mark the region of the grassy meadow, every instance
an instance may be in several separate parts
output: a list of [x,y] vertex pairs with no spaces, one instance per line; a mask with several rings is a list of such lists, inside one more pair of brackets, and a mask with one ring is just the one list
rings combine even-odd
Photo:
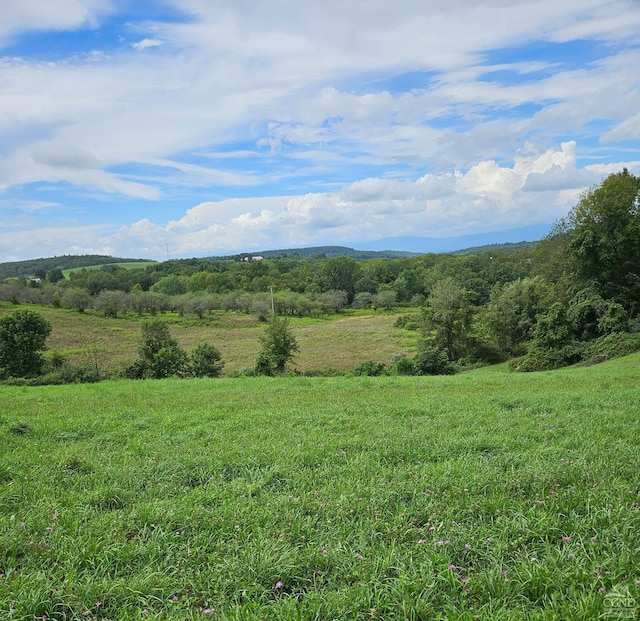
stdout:
[[[109,266],[132,270],[135,269],[143,269],[149,266],[156,265],[158,261],[126,261],[106,264]],[[70,274],[74,272],[80,272],[81,270],[96,271],[104,268],[105,264],[103,263],[94,265],[81,267],[77,267],[61,270],[65,278],[69,278]]]
[[594,366],[541,373],[511,374],[502,365],[448,377],[305,377],[103,382],[99,384],[33,387],[0,386],[0,620],[258,619],[276,620],[435,619],[483,620],[637,618],[640,599],[640,354]]
[[[416,309],[407,309],[391,311],[374,310],[359,311],[348,309],[341,313],[314,318],[291,318],[291,326],[300,347],[293,366],[302,373],[318,373],[333,369],[341,373],[352,371],[356,366],[369,360],[381,361],[390,366],[394,357],[402,353],[412,356],[416,349],[418,333],[393,327],[395,320],[401,315]],[[104,374],[116,372],[131,364],[138,356],[137,348],[141,335],[141,325],[149,316],[139,316],[133,313],[113,319],[88,311],[84,313],[54,307],[0,303],[0,316],[12,313],[19,309],[35,310],[52,324],[52,332],[47,341],[48,350],[60,353],[70,361],[79,364],[87,362],[88,357],[99,362]],[[206,342],[218,347],[225,365],[223,375],[228,377],[253,367],[261,347],[258,338],[265,330],[266,324],[255,317],[244,313],[215,311],[199,320],[195,315],[180,316],[175,313],[164,313],[158,317],[169,323],[171,334],[185,350],[190,351],[199,343]]]

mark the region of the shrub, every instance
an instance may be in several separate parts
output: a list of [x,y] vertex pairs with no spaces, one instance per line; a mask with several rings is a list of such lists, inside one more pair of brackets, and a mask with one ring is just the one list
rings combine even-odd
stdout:
[[255,370],[258,375],[272,375],[284,373],[286,364],[292,361],[295,353],[299,351],[297,342],[290,328],[288,320],[284,318],[280,318],[276,315],[272,315],[268,325],[260,340],[262,347],[255,364]]
[[435,345],[424,345],[418,352],[414,360],[414,366],[417,375],[448,375],[453,374],[454,369],[449,360],[447,350]]
[[19,310],[0,319],[0,368],[6,376],[22,377],[35,376],[41,372],[44,360],[42,354],[46,349],[46,341],[52,330],[51,324],[39,314],[30,310]]
[[401,315],[394,321],[393,326],[397,328],[411,330],[415,331],[419,329],[420,325],[420,316],[414,313],[407,314]]
[[380,376],[386,374],[386,366],[383,362],[367,361],[357,366],[354,370],[354,375],[359,376]]
[[201,343],[195,347],[191,355],[190,366],[190,374],[196,377],[219,377],[225,364],[221,360],[221,354],[217,348],[207,343]]
[[534,343],[530,348],[527,354],[520,358],[510,361],[509,368],[514,371],[523,372],[531,372],[548,370],[552,370],[575,364],[581,361],[583,353],[581,344],[577,343],[569,344],[557,349],[540,347]]
[[612,358],[631,354],[640,350],[640,333],[619,332],[606,335],[587,344],[584,353],[584,360],[587,362],[593,362],[606,360]]
[[400,375],[404,375],[408,376],[416,374],[416,368],[414,362],[405,356],[401,356],[393,365],[393,370],[396,374]]
[[142,325],[142,338],[139,347],[139,359],[125,370],[125,376],[133,379],[152,378],[157,379],[169,377],[175,375],[182,376],[187,372],[188,364],[188,356],[179,346],[176,340],[170,336],[168,325],[160,320],[145,321]]

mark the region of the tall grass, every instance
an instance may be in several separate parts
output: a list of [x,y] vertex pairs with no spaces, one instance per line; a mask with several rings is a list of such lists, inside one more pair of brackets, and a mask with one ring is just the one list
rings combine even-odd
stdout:
[[[357,311],[349,309],[340,314],[324,316],[316,319],[292,317],[291,324],[300,349],[293,366],[302,373],[323,372],[333,368],[341,372],[348,372],[367,360],[377,360],[389,365],[400,352],[413,355],[416,349],[417,333],[393,327],[394,322],[403,312],[371,311]],[[100,363],[104,373],[108,374],[120,371],[131,364],[138,356],[137,349],[141,334],[141,324],[148,316],[140,317],[132,313],[115,319],[100,316],[91,311],[82,314],[72,310],[42,306],[35,309],[52,324],[53,329],[47,343],[50,350],[59,352],[73,363],[83,364],[88,357]],[[206,342],[218,347],[225,363],[223,375],[232,376],[253,367],[261,347],[258,338],[265,328],[265,323],[243,313],[216,311],[200,320],[194,315],[180,316],[176,313],[165,313],[159,317],[169,323],[172,335],[187,352],[200,343]],[[0,315],[33,306],[0,303]]]
[[0,618],[4,620],[63,619],[453,619],[595,619],[620,613],[613,603],[640,601],[640,357],[636,355],[593,367],[519,376],[498,367],[451,377],[311,378],[133,381],[40,388],[0,386]]

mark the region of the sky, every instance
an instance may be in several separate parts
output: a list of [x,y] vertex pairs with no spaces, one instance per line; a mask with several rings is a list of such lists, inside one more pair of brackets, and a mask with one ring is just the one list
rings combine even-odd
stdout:
[[322,245],[357,245],[406,236],[441,238],[550,225],[577,204],[583,192],[624,167],[640,176],[640,0],[201,0],[0,0],[0,262],[73,254],[98,254],[159,260]]

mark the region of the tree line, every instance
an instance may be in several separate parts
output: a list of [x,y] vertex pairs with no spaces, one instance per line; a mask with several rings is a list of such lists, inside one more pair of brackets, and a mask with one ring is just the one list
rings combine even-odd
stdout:
[[[49,304],[116,317],[126,312],[152,316],[169,311],[192,314],[204,319],[211,311],[218,309],[252,313],[261,318],[312,315],[341,312],[344,308],[408,308],[397,326],[419,331],[420,343],[415,360],[396,361],[396,372],[450,371],[456,367],[510,360],[513,369],[524,371],[555,368],[583,360],[603,358],[637,349],[640,336],[640,179],[625,169],[586,191],[575,206],[538,244],[506,250],[490,248],[476,254],[431,254],[404,258],[299,257],[294,254],[258,260],[198,259],[168,261],[131,270],[108,264],[97,270],[78,269],[66,277],[53,269],[42,278],[11,279],[0,283],[0,300]],[[383,370],[373,362],[361,372],[379,373]],[[281,366],[271,367],[272,372],[282,372]]]

